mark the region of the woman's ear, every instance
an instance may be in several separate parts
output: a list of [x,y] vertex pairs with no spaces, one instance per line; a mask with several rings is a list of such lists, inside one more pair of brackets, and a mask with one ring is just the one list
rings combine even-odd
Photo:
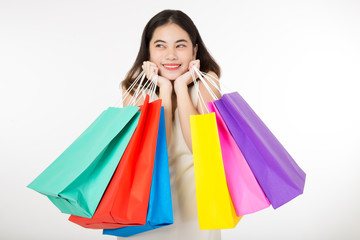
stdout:
[[196,59],[198,48],[198,44],[196,44],[193,50],[193,57],[195,61]]

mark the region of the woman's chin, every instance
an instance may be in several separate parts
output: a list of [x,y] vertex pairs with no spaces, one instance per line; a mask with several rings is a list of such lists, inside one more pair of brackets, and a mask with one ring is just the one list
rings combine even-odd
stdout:
[[180,76],[182,75],[178,73],[173,73],[167,74],[169,73],[164,73],[162,76],[171,81],[174,81]]

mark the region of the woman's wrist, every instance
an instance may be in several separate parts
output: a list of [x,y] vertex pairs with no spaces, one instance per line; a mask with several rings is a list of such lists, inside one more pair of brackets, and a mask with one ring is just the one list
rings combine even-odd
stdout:
[[166,112],[171,112],[172,106],[172,94],[173,88],[170,82],[170,87],[168,84],[158,85],[159,87],[159,98],[162,99],[162,106],[164,106],[165,113]]
[[175,80],[174,87],[175,94],[177,94],[177,95],[184,91],[188,91],[188,84],[184,82],[176,82]]
[[173,89],[173,87],[170,81],[168,82],[158,83],[158,88],[159,86],[160,91],[169,92],[171,93]]
[[163,77],[159,76],[158,75],[157,81],[156,83],[160,90],[167,91],[173,92],[172,91],[173,87],[171,81]]

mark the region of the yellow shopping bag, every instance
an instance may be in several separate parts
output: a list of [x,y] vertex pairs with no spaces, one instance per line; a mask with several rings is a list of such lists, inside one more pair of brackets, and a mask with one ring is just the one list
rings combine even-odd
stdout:
[[219,137],[216,121],[215,113],[208,113],[210,114],[196,115],[192,115],[190,118],[191,134],[194,162],[196,194],[199,224],[201,230],[208,229],[223,229],[234,228],[241,218],[236,216],[235,210],[231,199],[227,185],[223,163]]

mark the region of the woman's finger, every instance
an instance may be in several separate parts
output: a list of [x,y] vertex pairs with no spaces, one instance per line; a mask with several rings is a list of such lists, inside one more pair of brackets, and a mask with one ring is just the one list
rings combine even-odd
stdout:
[[149,61],[144,61],[142,67],[144,71],[146,76],[148,79],[152,78],[156,75],[158,75],[158,69],[157,65]]
[[147,78],[149,79],[150,78],[152,73],[151,68],[151,66],[149,62],[147,62]]

